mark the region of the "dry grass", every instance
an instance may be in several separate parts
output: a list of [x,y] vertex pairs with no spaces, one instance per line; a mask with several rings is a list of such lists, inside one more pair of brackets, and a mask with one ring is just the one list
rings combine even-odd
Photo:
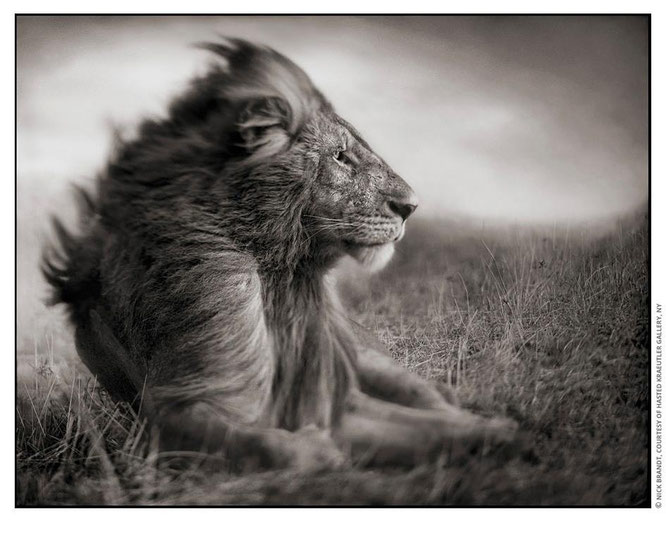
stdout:
[[648,345],[648,234],[646,219],[617,222],[608,233],[591,230],[472,230],[442,222],[414,222],[392,266],[370,283],[351,280],[348,300],[362,321],[374,328],[398,361],[424,376],[453,384],[463,405],[483,413],[511,415],[532,437],[538,464],[490,455],[472,457],[461,463],[441,462],[411,470],[357,470],[302,476],[287,471],[237,475],[220,465],[215,471],[158,454],[148,439],[142,439],[142,426],[125,406],[113,404],[86,374],[72,365],[72,352],[60,353],[67,342],[43,340],[52,333],[31,330],[36,353],[27,354],[26,331],[19,331],[19,371],[17,409],[17,505],[579,505],[647,505]]

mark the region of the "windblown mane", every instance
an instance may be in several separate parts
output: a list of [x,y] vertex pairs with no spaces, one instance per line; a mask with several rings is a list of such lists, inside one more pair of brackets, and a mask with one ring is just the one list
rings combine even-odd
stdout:
[[[302,70],[277,52],[236,39],[200,45],[222,59],[171,104],[166,118],[143,121],[134,140],[119,141],[115,153],[97,182],[95,194],[82,194],[83,217],[79,235],[71,234],[56,220],[59,245],[45,250],[42,270],[54,290],[54,301],[66,303],[75,326],[83,328],[92,309],[101,311],[140,375],[128,377],[130,383],[169,379],[180,386],[168,385],[183,401],[198,399],[212,391],[196,389],[197,375],[207,371],[212,346],[228,346],[230,360],[224,376],[237,389],[260,389],[267,374],[272,381],[265,403],[276,425],[293,429],[309,422],[327,426],[337,416],[353,378],[354,352],[352,335],[331,288],[325,283],[326,263],[301,225],[310,192],[303,176],[316,170],[303,167],[293,150],[308,150],[294,144],[304,123],[320,109],[331,107]],[[255,277],[260,287],[261,309],[253,305]],[[267,334],[252,333],[266,327]]]

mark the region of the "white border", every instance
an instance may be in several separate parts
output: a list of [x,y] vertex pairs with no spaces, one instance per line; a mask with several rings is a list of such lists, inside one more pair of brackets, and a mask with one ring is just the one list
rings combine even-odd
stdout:
[[[534,510],[400,509],[392,510],[274,509],[194,510],[186,509],[150,510],[129,509],[117,510],[13,510],[14,495],[13,462],[14,438],[14,374],[13,370],[14,308],[14,262],[7,259],[0,263],[2,270],[2,337],[8,345],[4,355],[3,390],[7,396],[4,401],[3,418],[5,430],[2,440],[3,479],[2,488],[2,522],[9,531],[39,529],[48,532],[87,530],[116,532],[125,525],[131,530],[174,531],[197,529],[255,530],[338,531],[343,522],[360,531],[415,531],[432,528],[451,531],[483,529],[521,531],[560,531],[565,521],[582,530],[630,530],[663,522],[662,510],[584,510],[568,509]],[[302,12],[349,13],[353,12],[456,13],[652,13],[652,300],[666,304],[663,278],[658,274],[665,271],[663,248],[664,214],[659,210],[664,199],[664,166],[662,125],[665,117],[661,97],[664,93],[664,36],[666,28],[662,18],[666,11],[661,1],[582,1],[536,2],[520,1],[496,2],[484,1],[447,3],[417,0],[406,3],[338,0],[334,3],[286,2],[228,2],[192,0],[186,3],[170,2],[144,2],[121,0],[90,3],[79,0],[55,3],[46,1],[5,2],[1,21],[2,65],[6,78],[2,86],[3,119],[1,123],[3,158],[6,168],[0,200],[1,232],[5,249],[12,249],[14,241],[14,85],[11,81],[14,70],[14,13],[63,12],[105,13],[192,12],[218,13],[277,12],[297,13]]]

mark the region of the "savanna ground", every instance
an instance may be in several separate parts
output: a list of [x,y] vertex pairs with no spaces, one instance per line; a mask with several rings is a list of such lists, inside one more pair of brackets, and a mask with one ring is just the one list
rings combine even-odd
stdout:
[[[185,465],[156,452],[149,439],[142,439],[141,425],[125,405],[114,405],[76,361],[70,335],[57,311],[37,306],[19,322],[16,436],[17,468],[16,503],[20,506],[45,505],[483,505],[647,505],[648,381],[648,228],[645,216],[617,222],[605,228],[476,229],[441,221],[419,220],[417,215],[389,268],[369,282],[355,277],[342,285],[348,301],[361,321],[375,330],[397,361],[421,375],[452,384],[463,406],[488,415],[501,414],[515,418],[532,439],[536,460],[511,459],[490,453],[451,462],[444,455],[438,463],[411,469],[356,469],[311,475],[283,471],[241,475],[221,466],[214,470]],[[19,219],[19,246],[37,247],[38,243],[22,242]]]

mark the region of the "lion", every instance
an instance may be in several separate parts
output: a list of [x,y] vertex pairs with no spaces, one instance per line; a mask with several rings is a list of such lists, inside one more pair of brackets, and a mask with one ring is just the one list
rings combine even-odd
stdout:
[[215,55],[215,63],[170,104],[165,118],[143,120],[134,138],[119,141],[93,192],[79,190],[81,230],[71,233],[55,218],[58,242],[45,249],[42,271],[53,289],[53,303],[64,303],[75,332],[76,350],[83,362],[113,398],[134,405],[159,432],[160,446],[167,450],[200,452],[240,464],[308,471],[338,468],[346,464],[414,465],[450,450],[513,442],[518,425],[507,418],[485,418],[458,407],[441,387],[401,368],[369,333],[347,316],[330,275],[341,257],[350,256],[372,272],[387,264],[418,202],[414,191],[373,151],[357,130],[338,114],[301,68],[273,49],[235,38],[199,45]]

